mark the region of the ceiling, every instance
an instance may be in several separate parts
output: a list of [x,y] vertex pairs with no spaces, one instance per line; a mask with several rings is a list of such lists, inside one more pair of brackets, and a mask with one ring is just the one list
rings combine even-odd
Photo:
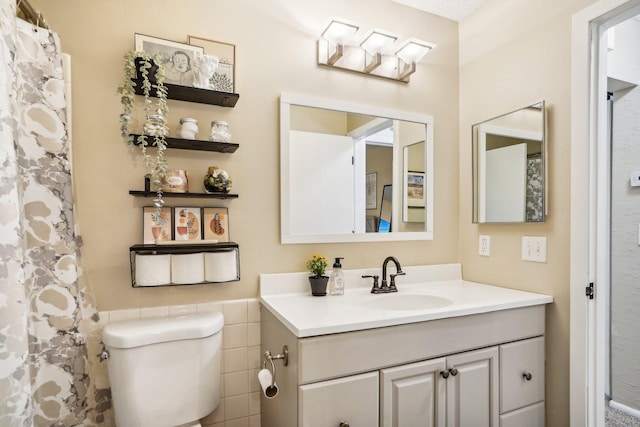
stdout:
[[453,20],[458,21],[473,11],[486,2],[486,0],[391,0],[393,1],[408,6]]

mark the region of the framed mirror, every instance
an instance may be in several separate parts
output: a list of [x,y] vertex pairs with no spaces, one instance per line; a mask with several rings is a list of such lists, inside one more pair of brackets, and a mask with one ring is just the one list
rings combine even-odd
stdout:
[[544,222],[546,213],[546,117],[544,100],[520,109],[472,126],[473,180],[473,223],[511,223]]
[[[431,240],[433,236],[433,119],[429,116],[328,99],[282,93],[280,100],[281,201],[281,243],[317,243],[407,240]],[[411,187],[412,195],[416,195],[415,186],[407,187],[407,172],[417,168],[424,174],[421,185],[422,197],[410,199],[403,194]],[[394,220],[391,230],[380,232],[382,211]],[[404,214],[410,202],[416,205],[410,208],[417,213],[410,220]],[[404,191],[391,191],[393,187]]]

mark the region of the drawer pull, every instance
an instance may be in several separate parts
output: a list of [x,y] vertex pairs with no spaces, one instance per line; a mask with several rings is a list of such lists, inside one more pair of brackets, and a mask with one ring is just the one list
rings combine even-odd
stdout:
[[532,378],[532,374],[527,372],[525,374],[524,372],[522,376],[525,380],[530,381]]
[[452,376],[456,376],[458,374],[458,370],[456,368],[452,368],[448,371],[450,372]]
[[449,377],[450,373],[449,371],[442,371],[441,374],[442,377],[446,379],[447,378]]
[[339,427],[350,427],[349,423],[344,421],[341,421],[339,425]]

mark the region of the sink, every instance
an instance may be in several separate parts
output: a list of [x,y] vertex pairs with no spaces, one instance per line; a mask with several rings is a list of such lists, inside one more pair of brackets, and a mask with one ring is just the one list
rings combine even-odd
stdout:
[[389,293],[391,294],[380,294],[368,296],[361,301],[361,305],[375,309],[380,309],[400,311],[411,310],[424,310],[440,308],[451,305],[453,303],[450,299],[433,295],[417,294]]

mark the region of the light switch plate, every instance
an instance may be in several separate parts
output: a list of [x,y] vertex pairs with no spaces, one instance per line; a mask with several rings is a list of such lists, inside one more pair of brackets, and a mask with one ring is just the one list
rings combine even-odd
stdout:
[[484,256],[490,256],[490,236],[486,235],[479,235],[479,255]]
[[546,263],[547,257],[547,241],[546,237],[534,236],[522,236],[522,259],[526,261],[530,261],[537,262]]

